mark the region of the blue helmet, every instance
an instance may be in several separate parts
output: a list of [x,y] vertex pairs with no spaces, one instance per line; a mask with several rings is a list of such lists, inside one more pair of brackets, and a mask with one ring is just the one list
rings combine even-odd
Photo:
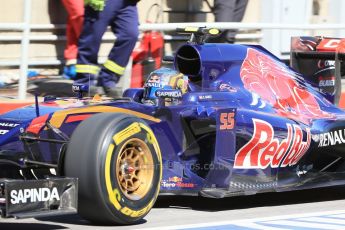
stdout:
[[179,72],[175,70],[164,67],[156,70],[151,73],[146,81],[144,85],[144,90],[142,103],[146,104],[157,105],[158,101],[157,90],[163,89],[180,90],[182,95],[187,91],[188,87],[188,77]]

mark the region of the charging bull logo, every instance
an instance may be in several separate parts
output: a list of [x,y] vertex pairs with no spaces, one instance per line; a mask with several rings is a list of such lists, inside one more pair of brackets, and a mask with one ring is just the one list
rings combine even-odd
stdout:
[[258,119],[253,119],[254,129],[253,138],[237,152],[235,156],[234,168],[241,168],[245,169],[252,168],[259,168],[264,169],[270,166],[272,168],[291,166],[296,165],[309,148],[311,140],[310,130],[306,128],[306,140],[303,142],[303,132],[300,126],[296,125],[287,124],[287,137],[279,142],[279,138],[275,138],[274,128],[268,123]]
[[311,119],[323,117],[324,118],[328,118],[332,116],[330,114],[321,110],[315,96],[306,89],[298,84],[296,74],[286,68],[286,66],[259,52],[254,49],[248,48],[247,56],[242,64],[240,74],[244,87],[249,91],[257,94],[263,99],[269,102],[276,110],[279,115],[306,123],[310,123]]

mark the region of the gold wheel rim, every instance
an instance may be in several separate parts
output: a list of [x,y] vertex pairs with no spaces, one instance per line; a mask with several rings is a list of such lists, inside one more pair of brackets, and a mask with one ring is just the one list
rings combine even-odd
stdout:
[[152,184],[154,172],[154,167],[153,160],[151,152],[149,148],[145,142],[141,140],[136,138],[131,139],[126,141],[122,147],[118,156],[116,166],[116,175],[119,186],[122,192],[128,199],[133,200],[138,200],[143,198],[149,191]]

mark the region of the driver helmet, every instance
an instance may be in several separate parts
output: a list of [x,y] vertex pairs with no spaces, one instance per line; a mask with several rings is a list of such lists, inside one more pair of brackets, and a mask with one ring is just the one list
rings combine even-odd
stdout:
[[[179,72],[175,70],[163,67],[152,72],[147,79],[144,85],[144,90],[142,102],[148,105],[158,105],[158,98],[156,94],[157,90],[161,89],[172,90],[177,90],[180,92],[179,95],[182,95],[187,92],[188,88],[188,77]],[[171,104],[177,104],[180,102],[180,98],[166,98],[165,100]]]

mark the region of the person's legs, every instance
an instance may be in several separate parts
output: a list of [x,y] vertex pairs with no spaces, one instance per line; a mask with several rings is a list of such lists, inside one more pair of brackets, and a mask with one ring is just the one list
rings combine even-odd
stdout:
[[[214,7],[215,21],[218,22],[234,22],[235,20],[235,15],[236,5],[238,0],[214,0]],[[233,43],[235,39],[236,31],[238,30],[232,30],[228,29],[230,30],[224,30],[221,34],[220,36],[208,39],[207,42],[222,43]]]
[[103,11],[99,12],[87,6],[85,9],[85,14],[83,28],[79,38],[78,47],[78,54],[76,70],[77,72],[77,79],[82,79],[79,81],[83,82],[84,79],[89,79],[95,80],[96,77],[99,71],[98,62],[98,54],[102,39],[102,37],[106,30],[112,16],[111,14],[112,12],[109,7],[105,7]]
[[72,23],[70,18],[70,16],[66,25],[66,39],[67,37],[66,46],[64,52],[64,57],[65,63],[63,69],[63,77],[69,79],[74,79],[76,76],[76,67],[75,67],[78,49],[77,46],[77,40],[76,40],[72,25],[71,26]]
[[[138,29],[138,16],[136,4],[136,1],[124,0],[112,0],[118,2],[123,2],[122,8],[116,12],[111,24],[112,31],[113,31],[117,38],[113,47],[108,56],[108,60],[103,64],[101,71],[99,75],[99,85],[103,86],[105,92],[109,95],[111,95],[111,89],[114,89],[119,79],[124,73],[124,71],[134,47],[137,41],[139,32]],[[113,1],[109,1],[108,4]]]
[[78,49],[77,45],[78,43],[78,39],[82,29],[83,23],[84,9],[83,0],[62,0],[62,2],[68,14],[68,19],[66,32],[67,40],[67,45],[64,54],[64,56],[67,61],[70,60],[74,59],[74,61],[76,61]]
[[214,0],[214,7],[215,21],[218,22],[233,22],[234,20],[234,12],[236,8],[236,4],[237,0]]
[[241,22],[243,19],[246,9],[248,2],[248,0],[237,0],[236,3],[236,8],[235,6],[233,21],[236,22]]
[[61,0],[68,14],[68,18],[66,32],[67,41],[66,42],[66,47],[64,51],[65,66],[64,69],[64,76],[68,78],[74,78],[76,74],[75,66],[77,57],[78,49],[78,39],[83,25],[84,7],[83,0]]

